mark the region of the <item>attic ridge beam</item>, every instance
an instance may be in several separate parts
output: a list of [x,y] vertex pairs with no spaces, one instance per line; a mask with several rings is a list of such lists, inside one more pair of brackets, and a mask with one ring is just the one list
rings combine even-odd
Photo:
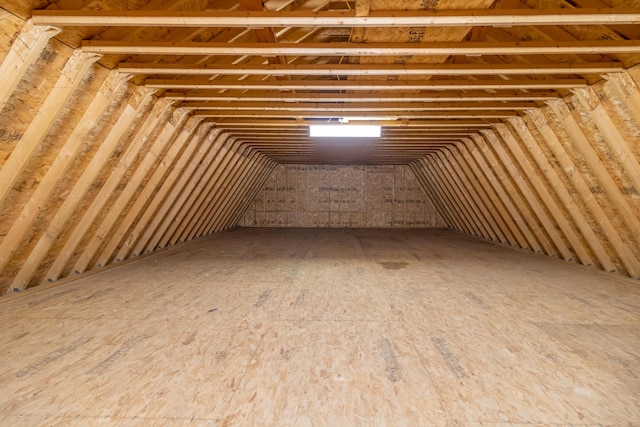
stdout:
[[262,65],[178,64],[119,63],[118,70],[123,73],[138,74],[223,75],[353,75],[361,76],[372,75],[488,75],[500,74],[523,75],[600,73],[619,72],[624,70],[623,64],[613,62],[609,63],[561,64],[437,64],[430,65],[418,64],[328,64],[324,65],[306,64],[267,64]]
[[458,43],[452,42],[428,43],[271,43],[169,42],[104,41],[89,40],[81,42],[83,50],[88,53],[138,55],[196,55],[200,56],[215,55],[225,55],[238,56],[249,55],[270,57],[274,55],[311,56],[438,56],[465,55],[475,56],[490,55],[550,55],[640,53],[640,44],[638,40],[545,41],[521,42],[472,42]]
[[128,26],[195,27],[228,27],[251,28],[280,27],[380,27],[445,26],[505,26],[528,25],[595,25],[636,24],[640,23],[640,8],[605,8],[601,9],[559,8],[555,9],[490,9],[393,11],[370,11],[368,16],[358,16],[352,11],[336,11],[324,12],[302,11],[155,11],[111,10],[90,11],[86,10],[33,10],[32,18],[35,25],[75,26]]
[[281,89],[304,90],[308,89],[327,90],[347,89],[352,90],[428,90],[501,89],[536,89],[561,88],[570,89],[588,86],[585,79],[556,79],[534,80],[530,79],[508,80],[432,80],[410,81],[401,80],[389,81],[376,80],[372,81],[352,80],[333,81],[321,80],[258,81],[254,82],[243,81],[189,80],[157,79],[147,79],[144,87],[160,89]]
[[482,91],[469,91],[462,93],[441,91],[429,93],[398,94],[383,94],[379,93],[369,94],[348,94],[350,95],[329,93],[323,94],[290,94],[279,92],[246,93],[237,95],[226,93],[200,91],[192,93],[165,92],[164,97],[171,100],[194,101],[240,101],[285,102],[289,101],[304,102],[411,102],[474,101],[545,101],[559,98],[559,93],[550,91],[524,92],[506,91],[490,93]]

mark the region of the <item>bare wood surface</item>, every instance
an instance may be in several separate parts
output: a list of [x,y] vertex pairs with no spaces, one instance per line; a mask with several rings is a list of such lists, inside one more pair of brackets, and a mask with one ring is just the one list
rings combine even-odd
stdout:
[[83,41],[82,49],[89,53],[105,54],[188,55],[256,55],[260,56],[283,55],[338,56],[411,56],[486,55],[547,55],[636,53],[640,52],[640,47],[636,40],[599,41],[507,42],[468,42],[463,45],[459,43],[421,43],[417,46],[411,43],[378,43],[374,44],[338,43],[328,45],[321,43],[223,43],[185,42],[181,43],[171,42],[143,42]]
[[53,10],[33,11],[33,22],[38,25],[83,26],[151,26],[232,27],[253,28],[276,27],[367,27],[462,26],[564,25],[637,24],[640,20],[640,8],[570,9],[526,9],[428,10],[406,11],[399,10],[390,12],[369,11],[367,16],[353,12],[314,12],[300,11],[296,12],[246,11],[149,11],[123,10],[113,11]]
[[184,245],[109,271],[43,291],[16,297],[3,304],[0,319],[8,331],[0,336],[3,388],[0,403],[4,421],[11,424],[164,424],[276,425],[291,424],[350,425],[366,422],[372,423],[446,426],[462,422],[552,426],[561,423],[580,425],[632,425],[638,418],[638,318],[640,295],[636,284],[563,263],[514,251],[448,231],[302,230],[241,229]]

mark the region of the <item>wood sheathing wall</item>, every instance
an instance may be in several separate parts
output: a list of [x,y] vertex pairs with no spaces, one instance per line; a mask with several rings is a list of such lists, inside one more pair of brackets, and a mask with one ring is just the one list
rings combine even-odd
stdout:
[[74,51],[53,38],[55,30],[34,28],[0,8],[2,79],[0,83],[3,106],[0,119],[0,289],[11,292],[53,281],[227,228],[237,223],[254,190],[269,174],[276,164],[262,154],[238,143],[203,120],[155,96],[153,91],[130,83],[127,76],[95,64],[98,56]]
[[263,226],[270,227],[319,227],[342,228],[373,227],[414,228],[445,227],[444,221],[409,167],[405,165],[330,165],[282,164],[277,166],[247,210],[240,225],[251,227]]
[[628,72],[609,74],[605,80],[585,89],[576,89],[570,97],[546,102],[547,106],[529,110],[521,117],[510,118],[470,137],[450,148],[424,157],[410,165],[432,197],[450,228],[479,237],[633,277],[640,278],[640,129],[640,68],[636,66]]
[[[631,53],[616,63],[616,72],[586,73],[589,79],[522,78],[522,64],[506,54],[496,66],[513,67],[514,79],[493,74],[484,93],[485,80],[424,75],[417,85],[435,86],[430,102],[441,102],[440,97],[464,98],[467,108],[443,102],[431,110],[414,110],[394,100],[385,105],[403,121],[389,123],[381,143],[366,156],[354,148],[348,153],[318,155],[304,134],[307,119],[321,120],[327,115],[313,101],[301,101],[311,113],[283,113],[281,104],[302,97],[288,76],[278,76],[267,83],[276,90],[283,88],[282,100],[257,111],[251,98],[242,111],[199,102],[219,98],[239,102],[212,90],[208,82],[178,90],[188,80],[155,81],[117,71],[119,62],[136,39],[213,40],[229,43],[237,38],[275,44],[272,30],[221,29],[167,30],[148,25],[142,33],[113,27],[97,31],[61,30],[27,21],[35,2],[10,1],[0,16],[0,292],[14,292],[92,270],[250,221],[244,214],[278,163],[354,163],[407,164],[449,227],[481,238],[640,279],[640,69],[637,65],[637,25],[619,24],[616,35],[603,26],[587,27],[541,26],[537,38],[568,46],[582,36],[607,43],[588,41],[592,52],[569,60],[602,60],[592,49],[617,47]],[[531,40],[530,33],[497,27],[491,29],[456,27],[451,31],[361,28],[312,31],[293,27],[278,36],[296,43],[318,34],[318,43],[397,41],[410,50],[425,40],[459,42],[469,39],[499,57],[492,40],[520,49],[520,40]],[[412,9],[487,7],[508,4],[535,9],[534,2],[451,1],[409,2]],[[434,56],[417,66],[438,65],[475,67],[477,56],[461,54],[450,58]],[[288,58],[270,55],[267,62],[259,53],[251,57],[247,72],[263,72],[260,67],[285,66]],[[352,75],[346,80],[327,79],[330,90],[337,85],[361,94],[366,75]],[[501,105],[474,97],[499,93],[528,101],[509,105],[510,111],[500,112]],[[351,3],[268,1],[279,8],[347,6]],[[359,57],[357,48],[347,62],[331,62],[331,67],[368,67],[373,57]],[[356,14],[366,15],[369,7],[399,9],[397,3],[357,1]],[[100,40],[116,39],[117,54],[99,57]],[[411,54],[383,60],[396,71],[412,60]],[[113,9],[153,7],[155,2],[115,2]],[[381,76],[374,83],[385,91],[402,80],[392,76]],[[533,101],[546,85],[572,86]],[[205,2],[170,2],[190,10],[206,7]],[[362,98],[377,103],[387,96],[372,89]],[[255,75],[239,89],[248,91],[265,76]],[[164,48],[169,56],[183,53],[172,41]],[[296,215],[297,225],[325,225],[308,217],[301,221]],[[301,48],[299,55],[315,55],[313,46]],[[87,9],[100,9],[106,2],[90,2]],[[154,54],[155,65],[163,65],[164,54]],[[344,225],[369,225],[350,218]],[[70,6],[78,2],[58,2],[50,7]],[[81,40],[99,38],[81,49]],[[235,62],[222,62],[231,73]],[[217,88],[230,87],[228,77]],[[199,66],[193,61],[185,61],[187,68]],[[158,88],[165,84],[174,97]],[[524,84],[534,83],[533,89],[521,89]],[[540,58],[534,55],[527,60],[533,64]],[[249,48],[262,52],[254,42]]]

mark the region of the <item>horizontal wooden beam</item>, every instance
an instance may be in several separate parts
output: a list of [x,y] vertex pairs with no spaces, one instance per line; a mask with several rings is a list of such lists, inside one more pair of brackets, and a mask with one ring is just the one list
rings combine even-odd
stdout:
[[[443,130],[410,129],[406,131],[400,128],[382,129],[381,138],[385,138],[406,140],[410,141],[415,140],[443,138],[447,139],[454,138],[459,138],[469,136],[473,132],[461,131],[441,131]],[[225,133],[235,137],[268,138],[266,139],[277,138],[281,139],[284,137],[288,138],[309,135],[309,130],[305,128],[290,128],[289,130],[271,129],[263,129],[257,130],[251,129],[231,131],[223,131]]]
[[[301,151],[312,152],[325,151],[328,149],[344,151],[356,151],[364,149],[371,152],[395,154],[408,153],[412,153],[431,150],[435,148],[443,147],[460,143],[457,141],[444,141],[430,145],[407,147],[378,146],[375,141],[357,141],[347,138],[342,138],[335,141],[313,141],[306,143],[302,143],[287,145],[277,145],[273,146],[257,144],[250,142],[241,141],[240,143],[244,146],[250,147],[262,152],[276,151],[287,152],[303,152]],[[344,144],[348,142],[351,144]]]
[[[382,132],[383,136],[387,135],[391,137],[406,135],[419,135],[423,136],[428,135],[438,135],[441,133],[446,133],[456,137],[461,136],[477,135],[478,129],[473,127],[469,128],[459,127],[452,126],[452,127],[441,126],[437,127],[418,126],[408,127],[383,125]],[[229,125],[220,124],[219,128],[222,134],[228,135],[230,138],[241,137],[247,133],[256,131],[263,132],[267,132],[280,133],[284,135],[292,134],[294,135],[298,132],[302,132],[308,135],[308,127],[302,126],[298,127],[294,126],[264,126],[257,124],[250,127],[233,124]],[[213,120],[209,119],[204,120],[213,124]],[[404,120],[395,122],[403,123],[408,122]],[[490,128],[490,123],[485,126]]]
[[504,80],[500,79],[490,80],[395,80],[391,81],[381,80],[282,80],[260,81],[245,81],[207,80],[147,79],[144,84],[147,88],[160,89],[212,89],[243,90],[247,89],[258,90],[366,90],[455,90],[540,89],[569,89],[587,87],[587,81],[583,79],[524,79]]
[[[422,141],[417,141],[410,143],[404,143],[403,141],[393,140],[389,140],[383,141],[377,138],[374,143],[375,147],[388,149],[399,148],[421,148],[426,146],[437,145],[443,143],[452,143],[460,142],[460,139],[446,139],[442,138],[438,139],[426,139]],[[248,138],[236,138],[237,142],[247,143],[258,146],[275,147],[287,147],[314,144],[318,142],[318,138],[310,138],[312,137],[287,139],[286,142],[282,142],[282,139],[278,140],[274,139],[270,140],[264,140],[246,137]],[[337,138],[336,144],[342,144],[338,140],[341,138]],[[327,139],[320,139],[326,144]],[[365,139],[365,143],[370,140]]]
[[270,91],[243,93],[222,93],[212,90],[199,90],[194,92],[181,93],[177,92],[165,92],[164,97],[170,100],[195,101],[250,101],[273,102],[414,102],[440,102],[445,101],[449,102],[484,101],[490,102],[497,101],[544,101],[556,99],[560,96],[557,92],[541,91],[500,90],[489,93],[482,91],[467,91],[463,92],[441,91],[424,93],[404,93],[400,95],[391,93],[376,93],[352,94],[347,95],[336,93],[309,94],[299,93],[285,93],[277,91]]
[[319,12],[309,11],[165,11],[117,10],[33,10],[32,15],[33,22],[37,25],[72,26],[114,26],[205,27],[229,27],[252,28],[279,27],[380,27],[477,26],[570,25],[595,25],[636,24],[640,23],[640,9],[636,8],[584,9],[578,8],[556,9],[497,9],[389,11],[370,11],[368,16],[358,16],[352,11]]
[[471,56],[494,55],[551,55],[640,53],[640,45],[639,40],[549,41],[515,42],[473,42],[455,43],[451,42],[433,43],[239,43],[193,42],[104,41],[90,40],[82,42],[82,49],[88,53],[138,55],[196,55],[200,56],[219,55],[244,56],[248,55],[270,57],[280,55],[303,56],[436,56],[467,55]]
[[[361,146],[355,147],[348,149],[346,148],[342,145],[343,150],[337,150],[339,153],[332,153],[337,155],[354,153],[355,154],[379,155],[400,157],[403,156],[414,156],[422,153],[424,154],[432,152],[435,149],[441,149],[447,146],[437,146],[429,147],[418,150],[407,149],[405,150],[385,150],[387,149],[376,150],[372,147],[366,147],[367,149],[363,151]],[[243,144],[265,155],[270,154],[278,153],[285,154],[299,154],[303,153],[312,154],[329,154],[324,150],[311,147],[301,147],[289,148],[287,147],[270,149],[263,147],[252,147],[251,144]],[[325,148],[335,148],[333,147],[322,147]]]
[[[294,141],[310,141],[317,140],[317,137],[311,137],[308,129],[304,129],[302,133],[294,134],[288,134],[286,138],[282,138],[283,134],[267,134],[257,135],[249,133],[234,136],[235,141],[262,141],[272,143],[288,144]],[[448,137],[438,136],[430,136],[426,135],[422,136],[404,137],[399,137],[383,134],[379,137],[369,138],[378,141],[392,141],[395,143],[399,141],[413,144],[417,143],[411,141],[441,141],[446,139],[453,140],[458,140],[464,137],[463,136],[449,135]]]
[[[387,127],[417,127],[434,129],[439,128],[449,128],[478,129],[491,128],[491,120],[466,119],[464,120],[399,120],[377,121],[360,121],[359,124],[375,124]],[[280,127],[284,128],[295,127],[308,127],[309,125],[326,123],[326,121],[318,120],[290,119],[252,119],[225,118],[219,119],[205,118],[204,122],[213,122],[217,128],[225,129],[230,128],[253,129],[260,127]]]
[[[344,112],[306,111],[281,111],[247,110],[232,111],[222,110],[195,110],[194,115],[200,117],[276,117],[325,118],[347,118],[350,116],[367,116],[374,117],[380,112],[367,110],[352,113]],[[493,111],[489,110],[486,111],[397,111],[390,114],[395,118],[496,118],[516,117],[518,113],[514,111]]]
[[[425,133],[424,135],[416,136],[397,136],[384,132],[378,139],[384,143],[404,144],[413,146],[428,143],[430,144],[441,141],[462,141],[470,135],[469,131],[465,135],[445,134],[440,135]],[[279,132],[275,132],[272,134],[263,134],[259,135],[248,133],[230,133],[230,137],[238,141],[251,141],[263,143],[279,143],[292,141],[316,139],[309,136],[309,130],[305,128],[301,128],[304,132],[296,134],[290,134]]]
[[311,102],[307,103],[299,102],[239,102],[183,102],[177,107],[189,109],[222,111],[231,110],[235,111],[250,110],[277,111],[324,111],[336,113],[345,112],[373,111],[377,112],[396,111],[406,112],[427,111],[474,111],[497,110],[524,110],[536,108],[536,103],[532,102],[429,102],[422,103],[414,102],[397,102],[383,103],[368,102],[364,103],[348,102],[337,102],[329,103]]
[[120,63],[117,68],[121,73],[136,74],[179,75],[284,75],[289,76],[312,75],[337,76],[376,76],[399,75],[424,76],[443,75],[533,75],[556,74],[597,74],[624,71],[624,66],[619,63],[612,63],[560,64],[437,64],[430,65],[424,64],[371,64],[367,63],[355,64],[262,64],[258,65],[212,64],[164,64]]

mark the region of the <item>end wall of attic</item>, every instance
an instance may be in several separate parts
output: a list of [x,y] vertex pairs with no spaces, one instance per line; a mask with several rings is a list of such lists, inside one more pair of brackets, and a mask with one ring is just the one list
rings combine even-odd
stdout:
[[360,228],[370,227],[387,228],[445,228],[446,224],[408,165],[331,165],[309,164],[279,164],[247,209],[239,225],[247,227],[281,227]]

